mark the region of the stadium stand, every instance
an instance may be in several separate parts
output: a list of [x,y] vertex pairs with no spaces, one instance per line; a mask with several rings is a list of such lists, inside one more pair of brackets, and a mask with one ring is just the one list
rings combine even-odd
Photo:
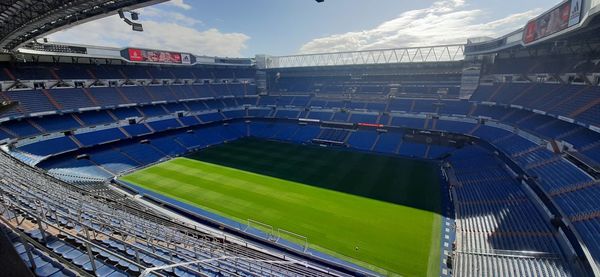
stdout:
[[[3,196],[3,215],[10,227],[18,227],[8,234],[22,259],[40,276],[61,275],[74,276],[81,274],[94,273],[99,276],[126,276],[132,274],[139,274],[146,268],[170,264],[173,260],[180,262],[196,260],[200,257],[204,259],[213,258],[213,262],[194,265],[184,265],[165,269],[157,274],[175,275],[214,274],[221,272],[230,274],[243,272],[250,275],[262,275],[267,272],[285,275],[326,276],[327,273],[298,264],[277,262],[277,258],[249,248],[238,247],[234,244],[223,241],[210,234],[200,232],[186,226],[145,211],[131,208],[123,209],[114,206],[116,198],[110,199],[89,194],[85,191],[64,183],[22,164],[16,163],[9,157],[2,153],[0,165],[3,176],[8,173],[12,176],[0,190]],[[52,213],[42,219],[37,215],[29,212],[34,206],[39,204]],[[126,239],[118,233],[126,232],[132,236]],[[228,253],[234,252],[238,255],[233,258],[228,258]],[[183,233],[195,233],[194,237],[187,237]],[[93,231],[93,237],[83,235]],[[41,252],[38,248],[48,249],[48,252]],[[35,222],[43,222],[42,226]],[[77,211],[77,215],[70,211]]]
[[[444,227],[456,236],[441,258],[441,276],[591,276],[600,274],[600,115],[600,103],[598,42],[592,40],[600,25],[592,16],[588,24],[574,27],[564,38],[570,46],[551,39],[530,45],[520,41],[511,45],[508,36],[500,39],[501,45],[486,49],[486,42],[463,44],[465,60],[333,65],[296,65],[262,68],[257,60],[216,58],[214,63],[175,66],[124,62],[88,64],[61,60],[0,63],[0,99],[18,102],[18,106],[0,116],[1,228],[26,266],[39,276],[115,276],[138,275],[145,269],[202,259],[210,262],[183,264],[155,271],[156,276],[338,276],[367,275],[361,267],[297,253],[274,242],[260,240],[238,230],[200,229],[176,219],[189,213],[163,199],[145,199],[159,208],[151,209],[116,187],[116,177],[172,158],[245,137],[309,144],[438,162],[449,185],[453,225]],[[163,209],[172,208],[180,214],[173,217]],[[269,57],[285,63],[285,57]]]
[[[259,97],[257,102],[246,99],[221,101],[216,99],[196,100],[179,99],[169,86],[154,86],[150,89],[129,87],[121,90],[124,97],[142,101],[136,105],[148,103],[142,99],[160,99],[174,102],[166,104],[151,105],[103,110],[81,111],[92,106],[92,101],[67,102],[60,100],[63,96],[42,95],[48,99],[57,99],[75,113],[9,121],[1,126],[7,130],[7,137],[26,137],[105,124],[109,124],[101,131],[89,130],[51,139],[39,138],[36,142],[20,145],[18,151],[40,157],[57,155],[39,165],[56,174],[103,179],[139,168],[169,157],[181,155],[193,149],[198,149],[240,137],[240,135],[223,135],[224,127],[208,132],[201,128],[202,124],[246,117],[297,119],[304,114],[300,110],[310,103],[312,107],[305,115],[308,119],[346,123],[362,123],[373,124],[383,121],[387,125],[411,128],[440,130],[474,135],[490,142],[512,157],[534,176],[538,176],[542,188],[553,196],[559,208],[567,210],[573,220],[594,211],[587,209],[580,210],[568,205],[569,195],[576,195],[580,189],[575,189],[573,193],[567,189],[595,183],[591,177],[563,158],[557,158],[540,145],[513,134],[509,130],[483,124],[477,121],[484,116],[507,126],[523,129],[542,138],[563,139],[581,150],[582,154],[595,158],[597,135],[580,126],[567,124],[552,117],[514,108],[451,100],[414,100],[395,98],[378,103],[329,101],[323,102],[305,95],[297,102],[294,97]],[[266,138],[304,142],[315,141],[344,145],[361,150],[425,158],[438,158],[453,149],[404,141],[402,132],[387,132],[357,131],[288,124],[252,123],[249,127],[249,135]],[[84,150],[90,157],[90,161],[67,158],[64,153],[104,143],[116,142],[131,136],[144,136],[161,133],[169,130],[177,132],[172,135],[150,139],[148,144],[141,144],[136,141],[122,142],[114,148]],[[420,114],[457,115],[473,117],[475,121],[453,118],[440,119],[425,117],[413,117],[402,114],[382,114],[386,111]],[[369,113],[323,110],[319,106],[336,109],[343,107],[350,109],[371,110],[377,113]],[[274,110],[257,108],[240,108],[238,103],[254,103],[260,106],[280,106]],[[589,238],[588,222],[584,220],[575,227]],[[132,118],[145,119],[143,123],[121,125],[120,121]],[[98,95],[107,90],[118,91],[107,88],[88,88],[89,95]],[[161,118],[178,112],[191,113],[182,118]],[[228,94],[229,89],[217,89],[218,85],[211,85],[213,92]],[[219,112],[206,112],[211,109],[220,109],[226,106],[235,110]],[[474,98],[489,99],[480,96],[483,87],[474,93]],[[195,128],[194,134],[181,129],[185,126]],[[71,94],[71,90],[55,90],[53,94],[63,92]],[[38,105],[23,101],[23,106],[33,107]],[[58,110],[55,105],[46,105],[49,110]],[[37,101],[45,98],[31,98],[26,101]],[[152,91],[154,98],[147,91]],[[553,172],[564,172],[557,175]]]
[[[454,200],[457,222],[456,273],[461,276],[487,276],[492,275],[505,276],[515,274],[519,276],[537,276],[545,274],[552,276],[565,276],[570,272],[568,264],[553,236],[552,228],[538,209],[530,201],[518,182],[496,157],[484,149],[476,147],[468,147],[454,153],[449,160],[452,172],[456,179],[451,182],[455,196]],[[506,265],[505,267],[497,267],[498,263]]]
[[[55,99],[74,113],[10,120],[2,125],[7,138],[31,137],[46,133],[54,133],[106,124],[101,131],[87,130],[56,138],[38,137],[34,143],[23,144],[14,150],[37,157],[58,156],[47,160],[39,158],[40,166],[55,174],[77,176],[81,179],[89,178],[106,179],[161,160],[246,135],[222,133],[226,129],[213,127],[208,133],[202,126],[207,123],[241,119],[247,117],[293,119],[306,118],[316,120],[358,124],[373,124],[383,122],[387,125],[409,128],[438,130],[472,135],[488,141],[503,151],[539,180],[542,187],[574,221],[595,210],[577,208],[568,204],[570,195],[577,195],[580,186],[595,184],[592,177],[562,157],[557,157],[541,145],[512,133],[509,128],[519,128],[543,139],[565,140],[591,159],[597,159],[597,134],[577,125],[565,123],[553,117],[510,107],[452,100],[416,100],[396,98],[380,102],[362,102],[322,101],[309,96],[302,96],[301,100],[295,101],[296,97],[259,97],[257,102],[245,97],[238,99],[182,99],[168,86],[152,86],[151,89],[128,87],[121,95],[139,102],[137,107],[111,108],[84,111],[93,105],[92,101],[65,102],[61,96],[43,95],[47,99]],[[347,146],[361,150],[423,158],[439,158],[450,152],[454,148],[403,141],[403,132],[377,132],[361,130],[322,128],[292,124],[250,123],[248,135],[265,138],[303,142],[324,142]],[[149,139],[149,144],[141,144],[137,141],[120,141],[132,136],[148,136],[155,134],[160,137]],[[119,141],[118,146],[97,150],[91,149],[82,151],[78,148]],[[575,225],[584,238],[589,238],[589,221],[583,220]],[[254,103],[259,106],[279,106],[274,109],[240,107],[240,103]],[[74,159],[68,152],[89,154],[90,161]],[[165,100],[170,103],[150,105],[139,105],[148,103],[141,98]],[[98,95],[109,88],[86,88],[90,95]],[[482,118],[496,121],[506,129],[480,122]],[[212,92],[228,94],[230,90],[211,85]],[[144,121],[137,124],[125,124],[120,121],[133,118]],[[219,112],[207,112],[212,109],[221,109],[225,107],[235,109]],[[422,114],[446,115],[450,117],[439,119]],[[474,93],[474,98],[489,99],[479,96],[484,87]],[[46,106],[49,111],[60,110],[53,104]],[[67,93],[71,90],[55,90],[52,94]],[[313,106],[305,114],[301,110],[309,104]],[[162,132],[177,132],[163,138]],[[21,100],[26,107],[38,106]],[[179,112],[186,113],[185,117],[173,117]],[[350,112],[335,110],[343,107],[354,111]],[[26,101],[37,101],[45,98],[31,98]],[[421,114],[418,118],[404,113]],[[190,134],[184,127],[195,129]],[[360,110],[370,110],[376,113],[365,113]],[[463,117],[473,117],[469,121]],[[150,90],[154,96],[147,95]],[[457,115],[464,118],[451,117]]]

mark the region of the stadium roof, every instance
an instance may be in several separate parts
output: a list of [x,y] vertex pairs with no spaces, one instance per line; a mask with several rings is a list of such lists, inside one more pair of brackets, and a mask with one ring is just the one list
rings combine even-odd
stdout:
[[31,40],[64,28],[114,14],[121,9],[134,9],[143,7],[166,1],[167,0],[114,0],[110,1],[102,0],[2,0],[0,3],[0,52],[14,50],[24,43]]
[[419,47],[411,47],[388,49],[365,50],[357,51],[326,53],[305,54],[285,56],[276,56],[268,57],[265,68],[307,67],[320,66],[337,66],[354,65],[377,64],[410,63],[437,62],[460,61],[464,59],[464,44],[451,44],[446,45]]

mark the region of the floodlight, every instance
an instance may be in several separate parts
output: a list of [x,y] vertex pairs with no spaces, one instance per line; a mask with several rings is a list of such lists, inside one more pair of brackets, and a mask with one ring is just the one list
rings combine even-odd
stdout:
[[143,32],[143,28],[142,24],[137,23],[133,23],[132,26],[132,30],[135,31],[139,32]]
[[142,24],[133,22],[133,21],[137,21],[139,18],[139,14],[138,12],[128,11],[130,14],[131,19],[127,18],[125,15],[123,10],[119,10],[118,13],[120,18],[127,24],[131,26],[133,31],[142,32],[143,32],[143,26]]

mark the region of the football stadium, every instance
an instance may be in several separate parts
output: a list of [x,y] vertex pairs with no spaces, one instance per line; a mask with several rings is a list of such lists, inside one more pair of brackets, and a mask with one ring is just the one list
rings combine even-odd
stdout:
[[[46,35],[117,14],[134,32],[148,29],[135,10],[162,4],[162,0],[35,1],[15,0],[0,2],[0,276],[522,276],[600,276],[600,0],[566,0],[527,19],[525,25],[495,37],[477,37],[455,44],[282,55],[257,54],[252,57],[209,56],[190,48],[188,52],[139,46],[114,47],[47,40]],[[323,3],[307,0],[316,10]]]

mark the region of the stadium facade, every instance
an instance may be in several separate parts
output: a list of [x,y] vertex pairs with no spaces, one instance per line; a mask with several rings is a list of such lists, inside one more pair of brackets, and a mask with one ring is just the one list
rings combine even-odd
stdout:
[[79,275],[115,276],[139,274],[233,276],[365,276],[400,273],[351,263],[286,241],[264,236],[260,230],[238,226],[119,180],[120,176],[196,151],[248,137],[333,147],[438,162],[446,189],[442,219],[439,271],[440,276],[600,276],[600,55],[600,0],[567,0],[528,22],[523,28],[496,39],[473,39],[464,44],[286,56],[258,55],[254,58],[209,57],[179,52],[148,49],[13,41],[2,45],[21,45],[13,51],[0,55],[0,93],[5,111],[0,117],[1,227],[6,236],[1,243],[15,246],[4,255],[16,274],[29,271],[40,276]]

